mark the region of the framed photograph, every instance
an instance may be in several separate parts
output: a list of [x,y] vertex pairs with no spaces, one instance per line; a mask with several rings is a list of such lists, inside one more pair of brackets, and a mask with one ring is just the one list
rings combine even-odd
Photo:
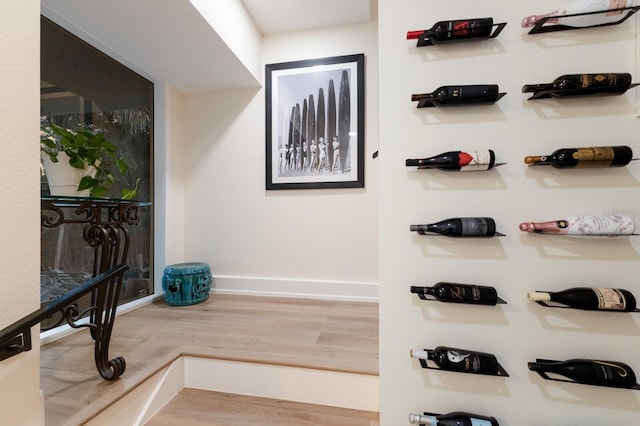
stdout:
[[266,190],[293,189],[350,188],[364,187],[364,54],[349,55],[266,65]]

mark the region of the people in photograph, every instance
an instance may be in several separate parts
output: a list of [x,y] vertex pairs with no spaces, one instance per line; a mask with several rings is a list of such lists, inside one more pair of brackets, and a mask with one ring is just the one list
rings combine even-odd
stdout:
[[325,138],[321,137],[319,139],[318,147],[319,155],[319,159],[317,171],[319,173],[322,171],[324,171],[327,165],[327,144],[325,144],[324,139]]
[[309,172],[310,174],[317,163],[318,160],[317,155],[317,147],[314,139],[313,141],[312,139],[310,147],[311,155],[309,167]]
[[308,166],[308,145],[306,141],[307,140],[304,140],[302,146],[302,171],[303,171],[307,170]]
[[289,162],[288,166],[289,170],[295,170],[295,147],[293,143],[290,146],[290,151]]
[[288,169],[289,171],[289,163],[291,156],[291,151],[289,148],[290,145],[288,143],[284,148],[284,169],[285,173]]
[[279,173],[283,173],[285,170],[285,166],[286,156],[285,152],[286,150],[282,144],[280,144],[278,150],[278,167]]
[[332,172],[333,173],[335,173],[336,167],[339,172],[341,168],[340,149],[339,151],[340,145],[337,136],[334,136],[332,141],[333,153],[332,168],[331,166]]
[[301,170],[302,161],[301,158],[301,148],[300,144],[296,144],[295,149],[295,169],[297,170]]

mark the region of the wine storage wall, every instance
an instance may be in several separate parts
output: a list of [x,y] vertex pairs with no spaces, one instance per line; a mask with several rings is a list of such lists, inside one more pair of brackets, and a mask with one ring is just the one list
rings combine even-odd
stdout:
[[[544,381],[526,366],[536,358],[559,359],[582,358],[618,360],[640,371],[640,315],[546,308],[527,301],[526,293],[537,289],[558,290],[575,286],[605,286],[626,288],[640,295],[640,237],[604,238],[558,237],[520,233],[519,222],[548,220],[576,214],[627,214],[640,224],[640,160],[618,169],[555,170],[549,167],[530,168],[523,163],[523,157],[564,147],[628,145],[640,156],[640,120],[636,116],[637,87],[618,97],[528,101],[521,88],[525,83],[550,81],[564,73],[632,72],[635,81],[640,80],[636,63],[636,18],[614,27],[531,35],[519,25],[523,16],[551,12],[571,0],[519,1],[500,0],[444,2],[409,0],[379,0],[379,59],[380,193],[380,344],[381,422],[382,426],[406,425],[408,412],[448,412],[460,410],[495,416],[502,425],[635,424],[640,416],[640,391]],[[497,377],[426,370],[408,354],[412,348],[432,348],[441,345],[494,353],[511,377]],[[495,39],[418,48],[406,38],[406,31],[429,27],[436,21],[490,16],[508,24]],[[494,105],[417,109],[410,99],[411,93],[425,93],[443,85],[496,83],[507,95]],[[439,281],[493,285],[508,304],[479,306],[425,302],[410,293],[409,286],[431,286]],[[508,164],[485,172],[453,173],[417,170],[405,166],[405,159],[426,157],[443,151],[494,149],[497,161]],[[435,222],[446,217],[492,217],[505,237],[470,239],[421,236],[408,231],[410,224]]]

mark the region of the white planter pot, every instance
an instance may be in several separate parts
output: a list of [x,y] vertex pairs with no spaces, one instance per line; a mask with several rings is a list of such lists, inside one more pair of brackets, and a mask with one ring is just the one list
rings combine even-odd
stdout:
[[90,176],[95,177],[96,171],[95,167],[91,166],[84,169],[79,169],[72,167],[69,163],[69,158],[66,153],[62,152],[58,154],[59,162],[55,163],[51,161],[48,155],[41,155],[41,159],[43,164],[50,190],[51,196],[67,196],[88,197],[90,194],[90,190],[77,191],[81,179],[85,176]]

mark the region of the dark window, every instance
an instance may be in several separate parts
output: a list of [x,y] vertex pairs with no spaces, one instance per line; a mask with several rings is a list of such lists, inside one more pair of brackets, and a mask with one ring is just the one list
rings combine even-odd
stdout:
[[[153,187],[152,175],[153,141],[153,83],[124,66],[46,18],[41,17],[41,126],[47,126],[50,122],[69,130],[88,129],[101,133],[117,147],[118,156],[126,159],[128,167],[126,174],[115,173],[115,182],[108,193],[108,198],[119,198],[122,188],[134,188],[139,179],[139,183],[135,200],[152,201]],[[42,229],[41,262],[41,299],[43,303],[56,298],[89,278],[93,270],[93,251],[82,238],[82,225],[66,224],[53,229]],[[152,207],[144,207],[141,212],[139,225],[129,227],[131,238],[127,262],[130,267],[121,291],[120,304],[153,293],[153,236]],[[43,196],[48,193],[47,178],[43,173],[42,182]]]

